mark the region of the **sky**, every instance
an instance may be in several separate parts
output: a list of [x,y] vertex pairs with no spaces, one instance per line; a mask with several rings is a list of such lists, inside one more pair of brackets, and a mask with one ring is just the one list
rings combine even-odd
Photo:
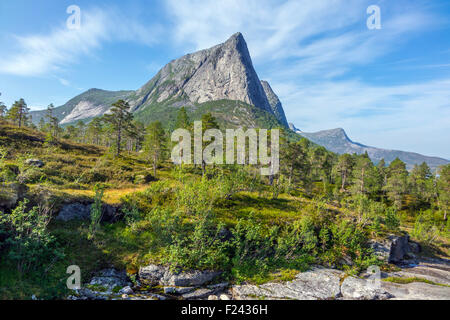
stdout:
[[[426,155],[450,158],[450,0],[289,0],[285,1],[255,0],[204,1],[194,0],[164,0],[159,1],[125,0],[118,1],[66,0],[31,1],[27,0],[1,0],[0,6],[0,100],[9,106],[22,97],[33,110],[43,109],[51,103],[57,106],[90,88],[110,90],[136,90],[153,77],[166,63],[183,55],[224,42],[234,33],[241,32],[246,40],[256,70],[260,78],[268,81],[281,100],[288,120],[304,132],[311,132],[342,127],[352,140],[375,147],[418,152]],[[367,21],[374,12],[366,12],[374,4],[380,9],[380,29],[368,29]],[[80,28],[73,29],[66,24],[74,12],[67,13],[68,7],[73,5],[80,7]]]

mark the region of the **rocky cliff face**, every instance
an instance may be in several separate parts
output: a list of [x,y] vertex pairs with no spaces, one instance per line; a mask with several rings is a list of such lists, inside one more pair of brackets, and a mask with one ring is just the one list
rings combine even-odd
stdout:
[[189,54],[171,62],[161,69],[156,76],[136,92],[136,96],[131,99],[132,109],[138,109],[154,103],[160,103],[170,98],[177,98],[195,103],[203,103],[209,101],[215,101],[224,99],[241,101],[255,106],[268,112],[273,113],[271,105],[268,100],[264,89],[253,66],[247,46],[242,34],[236,33],[224,43],[208,49]]
[[287,127],[289,126],[282,106],[281,102],[276,94],[275,94],[270,85],[267,81],[262,80],[261,83],[266,95],[272,110],[272,113],[276,116],[279,121]]
[[[55,115],[61,120],[61,124],[67,124],[82,120],[89,120],[108,111],[115,98],[129,101],[132,111],[140,112],[144,110],[148,113],[154,113],[154,107],[177,108],[184,106],[195,108],[200,104],[215,101],[239,101],[258,108],[274,116],[283,125],[288,126],[280,101],[267,82],[261,82],[255,70],[245,41],[241,33],[236,33],[225,42],[208,49],[189,54],[172,61],[165,66],[147,83],[136,91],[128,91],[112,92],[96,89],[92,89],[74,98],[64,105],[55,109]],[[33,112],[33,121],[37,123],[45,113],[44,111]],[[162,120],[157,117],[152,117],[151,121]],[[248,119],[242,119],[242,124],[246,124]],[[144,122],[150,119],[145,118]]]

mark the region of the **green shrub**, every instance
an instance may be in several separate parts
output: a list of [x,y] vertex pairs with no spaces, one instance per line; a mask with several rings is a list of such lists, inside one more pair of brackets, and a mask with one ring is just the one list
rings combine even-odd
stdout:
[[56,247],[55,238],[48,233],[47,226],[50,220],[50,216],[49,212],[42,208],[36,207],[27,210],[28,200],[24,200],[9,214],[4,214],[0,212],[0,230],[7,234],[7,237],[4,244],[7,248],[8,252],[7,258],[16,263],[18,271],[22,273],[37,269],[43,266],[47,262],[63,257],[62,252]]
[[396,209],[392,207],[388,207],[385,211],[385,221],[386,227],[390,230],[398,230],[398,229],[400,225],[400,220],[398,216],[397,211]]

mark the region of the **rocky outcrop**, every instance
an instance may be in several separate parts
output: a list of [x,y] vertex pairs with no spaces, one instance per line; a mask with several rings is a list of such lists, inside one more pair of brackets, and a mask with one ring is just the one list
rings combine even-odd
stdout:
[[272,112],[276,117],[279,121],[287,127],[289,127],[281,102],[276,94],[275,94],[270,85],[267,81],[262,80],[261,83],[266,95],[272,110]]
[[[90,219],[90,215],[92,203],[84,203],[76,202],[63,205],[56,218],[57,219],[65,222],[73,220],[83,220]],[[112,205],[104,204],[102,206],[102,215],[101,222],[116,222],[121,218],[121,214],[118,207]]]
[[225,99],[242,101],[272,113],[272,109],[254,67],[245,41],[241,33],[236,33],[224,43],[208,49],[189,54],[171,62],[161,69],[156,76],[136,92],[136,98],[129,101],[135,110],[148,103],[159,103],[170,98],[184,98],[189,101],[200,103]]
[[221,272],[209,271],[184,271],[186,272],[178,271],[172,271],[167,267],[156,265],[148,265],[139,269],[139,279],[144,283],[151,285],[176,286],[179,287],[188,287],[192,286],[194,287],[203,285],[210,282],[221,274]]
[[42,161],[38,159],[27,159],[25,162],[27,165],[36,167],[41,168],[46,164]]
[[[240,101],[273,114],[283,125],[288,126],[280,101],[267,82],[261,82],[254,68],[246,42],[241,33],[236,33],[225,42],[211,48],[188,54],[167,64],[148,82],[137,91],[120,91],[114,92],[95,89],[91,89],[72,99],[64,105],[54,109],[54,115],[64,124],[73,123],[80,120],[88,121],[93,118],[107,113],[115,101],[122,99],[128,101],[133,112],[157,105],[166,104],[168,108],[178,108],[182,106],[195,108],[199,104],[206,102],[224,100]],[[36,124],[45,115],[45,111],[33,111],[32,117]],[[244,118],[240,124],[245,124]]]
[[251,285],[247,285],[235,286],[232,288],[233,298],[241,300],[264,299],[284,299],[307,300],[355,299],[367,299],[371,300],[378,299],[387,299],[389,294],[373,287],[365,280],[351,277],[346,279],[344,272],[338,270],[316,267],[309,271],[298,274],[294,280],[283,283],[267,283],[259,286]]
[[416,254],[420,253],[421,249],[420,245],[414,242],[410,241],[409,235],[399,236],[395,235],[391,235],[384,239],[370,242],[370,247],[374,250],[374,254],[381,260],[388,263],[392,263],[397,264],[405,262],[409,263],[416,258]]
[[0,183],[0,211],[7,211],[13,209],[19,201],[24,199],[24,197],[28,190],[28,188],[25,184],[17,183]]

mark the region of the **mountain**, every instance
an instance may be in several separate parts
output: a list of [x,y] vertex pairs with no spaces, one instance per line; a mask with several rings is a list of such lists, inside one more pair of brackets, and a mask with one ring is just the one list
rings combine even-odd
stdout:
[[[116,92],[92,89],[74,98],[62,106],[55,109],[55,115],[61,120],[61,124],[67,124],[82,120],[89,120],[108,111],[112,102],[121,99],[128,101],[136,119],[146,123],[157,120],[162,121],[164,125],[169,126],[173,123],[179,108],[184,106],[195,121],[200,118],[202,112],[212,112],[219,122],[227,123],[231,121],[233,126],[260,126],[269,128],[282,125],[287,127],[287,123],[281,103],[267,82],[260,80],[254,68],[245,40],[241,33],[236,33],[225,42],[211,48],[188,54],[165,65],[154,77],[138,90],[134,91],[120,91]],[[38,123],[45,111],[32,112],[33,122]]]
[[370,158],[376,163],[383,159],[388,163],[392,161],[397,157],[401,160],[406,163],[408,171],[416,164],[421,164],[422,162],[426,162],[432,170],[436,169],[438,166],[448,164],[448,160],[436,157],[425,156],[417,153],[394,150],[382,149],[364,145],[353,141],[348,137],[344,129],[340,128],[310,133],[304,132],[296,128],[293,124],[289,124],[291,130],[319,145],[323,146],[330,151],[340,154],[346,153],[351,154],[355,153],[360,154],[367,152]]
[[[59,119],[61,125],[72,123],[82,120],[87,121],[97,116],[103,115],[111,106],[111,104],[120,99],[126,99],[133,91],[109,91],[98,89],[91,89],[70,100],[65,104],[54,109],[53,115]],[[31,111],[32,119],[35,124],[39,123],[40,119],[46,115],[46,110],[39,111]]]
[[275,94],[270,85],[267,81],[262,80],[261,83],[267,97],[273,113],[281,123],[288,127],[289,125],[286,118],[281,102],[276,94]]

